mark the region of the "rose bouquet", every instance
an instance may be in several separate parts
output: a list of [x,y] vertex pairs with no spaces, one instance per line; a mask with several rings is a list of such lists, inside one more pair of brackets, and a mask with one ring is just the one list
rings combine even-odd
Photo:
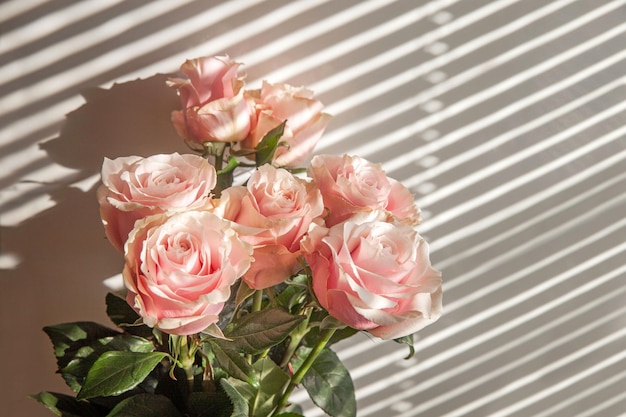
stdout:
[[415,229],[420,220],[413,196],[402,184],[388,177],[379,165],[356,156],[317,155],[306,165],[330,118],[308,89],[265,83],[257,90],[244,90],[244,78],[238,72],[240,65],[226,57],[208,57],[185,61],[180,70],[187,77],[169,79],[181,99],[181,109],[171,113],[175,129],[195,153],[122,157],[104,160],[98,197],[104,230],[112,245],[123,254],[125,294],[107,294],[106,310],[116,329],[91,322],[67,323],[43,328],[53,343],[60,373],[76,396],[45,392],[33,396],[59,416],[302,416],[301,408],[288,400],[293,390],[302,384],[315,404],[331,416],[356,416],[354,389],[348,372],[331,348],[333,344],[360,331],[408,345],[410,356],[413,352],[412,335],[441,315],[441,274],[430,266],[427,245]]

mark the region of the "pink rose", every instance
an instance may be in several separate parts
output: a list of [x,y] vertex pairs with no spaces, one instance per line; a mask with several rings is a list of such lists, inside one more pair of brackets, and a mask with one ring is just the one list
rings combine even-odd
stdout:
[[324,204],[329,210],[329,214],[326,220],[327,225],[331,226],[341,222],[356,213],[364,211],[383,210],[392,215],[395,219],[411,225],[419,224],[419,212],[414,202],[414,197],[406,187],[399,182],[387,176],[380,164],[376,164],[357,156],[318,155],[313,158],[308,169],[308,173],[318,185],[324,199]]
[[320,194],[315,185],[294,176],[286,170],[266,164],[258,168],[251,176],[246,187],[240,186],[232,187],[223,191],[219,204],[215,212],[232,221],[242,240],[254,246],[254,260],[249,271],[242,278],[251,288],[262,289],[279,283],[290,277],[299,267],[298,258],[300,254],[300,241],[312,222],[320,221],[324,210]]
[[313,99],[313,92],[304,88],[298,88],[285,84],[278,84],[274,85],[264,82],[261,89],[247,92],[247,96],[254,104],[256,112],[250,135],[241,144],[241,148],[254,149],[261,140],[270,130],[287,121],[281,141],[288,145],[278,147],[274,156],[273,165],[293,167],[304,164],[313,151],[328,123],[331,116],[322,112],[324,106],[320,101]]
[[189,211],[181,213],[154,215],[138,221],[125,246],[125,266],[123,272],[124,281],[128,290],[127,301],[141,316],[146,324],[171,334],[182,335],[198,333],[219,320],[218,316],[231,293],[231,285],[249,268],[252,249],[238,238],[230,223],[209,212]]
[[202,150],[202,144],[207,141],[216,142],[235,142],[243,140],[248,134],[250,129],[250,109],[246,100],[243,95],[244,78],[237,75],[238,68],[241,64],[232,61],[226,56],[217,56],[187,60],[181,67],[181,71],[190,79],[186,80],[180,78],[170,79],[168,85],[177,88],[183,110],[172,112],[172,121],[179,135],[185,139],[192,148]]
[[146,158],[135,156],[117,158],[113,160],[104,158],[101,175],[103,183],[97,191],[101,215],[106,234],[112,245],[121,252],[129,233],[133,228],[135,221],[149,215],[170,211],[178,211],[203,207],[211,203],[209,196],[216,183],[216,169],[204,159],[196,155],[175,153],[155,155]]
[[441,273],[430,266],[427,244],[413,228],[404,224],[397,224],[381,221],[387,214],[380,212],[362,213],[329,229],[314,226],[302,243],[304,254],[312,272],[313,290],[320,304],[334,317],[353,328],[366,331],[383,339],[396,339],[413,333],[440,318],[442,307]]

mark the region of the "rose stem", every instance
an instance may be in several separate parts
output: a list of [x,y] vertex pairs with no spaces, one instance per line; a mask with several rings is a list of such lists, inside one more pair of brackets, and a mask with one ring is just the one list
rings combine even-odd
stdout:
[[322,334],[320,339],[314,347],[296,373],[292,377],[290,383],[281,397],[278,404],[271,417],[277,416],[280,411],[285,405],[287,402],[289,397],[295,388],[301,381],[324,348],[337,329],[327,329]]
[[308,325],[309,323],[312,312],[311,308],[307,308],[305,311],[305,318],[295,331],[293,331],[291,335],[291,339],[287,347],[287,349],[280,364],[280,368],[285,368],[290,361],[292,356],[299,345],[303,337],[307,334],[310,329]]
[[260,311],[262,306],[262,304],[263,290],[256,290],[254,293],[253,298],[252,312]]
[[[252,310],[252,312],[256,312],[261,310],[262,304],[263,290],[255,290],[253,297]],[[248,363],[252,364],[252,356],[251,354],[247,354],[246,356]]]

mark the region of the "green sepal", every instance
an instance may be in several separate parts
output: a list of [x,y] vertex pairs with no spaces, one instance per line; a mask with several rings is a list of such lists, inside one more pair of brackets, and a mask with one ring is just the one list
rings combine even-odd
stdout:
[[413,357],[415,352],[413,334],[411,334],[406,336],[394,339],[393,340],[398,343],[406,344],[409,348],[409,352],[408,356],[403,359],[407,360]]
[[[334,352],[328,348],[324,348],[315,360],[303,378],[302,383],[313,402],[331,417],[356,417],[356,401],[355,397],[354,386],[349,372]],[[294,358],[293,363],[296,370],[300,367],[303,361],[309,354],[312,349],[305,347],[300,347],[297,352]]]
[[239,285],[237,289],[235,300],[235,308],[237,308],[243,304],[244,302],[255,294],[256,290],[248,286],[245,282],[241,280]]
[[109,351],[100,356],[89,370],[83,386],[77,395],[77,399],[85,399],[102,396],[114,396],[119,395],[134,388],[146,379],[150,373],[168,354],[161,352],[133,352]]
[[256,155],[255,159],[257,168],[267,163],[271,163],[277,147],[279,146],[279,139],[282,137],[287,120],[284,121],[284,122],[268,132],[256,146]]
[[123,400],[116,405],[106,417],[147,417],[151,416],[168,417],[184,417],[175,406],[168,398],[162,395],[146,394],[138,394]]

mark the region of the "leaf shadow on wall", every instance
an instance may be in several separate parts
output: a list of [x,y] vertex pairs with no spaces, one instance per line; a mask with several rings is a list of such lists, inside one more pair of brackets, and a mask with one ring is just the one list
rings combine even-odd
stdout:
[[16,328],[20,329],[19,340],[2,346],[2,357],[29,357],[29,361],[8,361],[6,372],[14,377],[1,383],[0,389],[18,402],[20,411],[29,416],[48,415],[41,406],[25,396],[44,390],[67,391],[60,377],[54,374],[56,368],[50,344],[41,330],[43,326],[70,321],[91,320],[110,325],[106,317],[104,297],[107,289],[101,281],[122,271],[122,256],[107,241],[101,224],[96,194],[97,185],[90,181],[87,192],[71,185],[100,173],[103,158],[134,155],[146,156],[158,153],[190,153],[170,123],[170,112],[179,107],[176,91],[165,86],[167,75],[159,75],[114,85],[109,89],[94,88],[83,92],[85,104],[67,115],[58,137],[40,145],[53,162],[78,171],[68,182],[51,184],[49,193],[54,206],[14,227],[2,227],[2,247],[18,255],[21,261],[15,269],[3,270],[0,282],[3,299],[0,309],[0,332],[7,334]]

